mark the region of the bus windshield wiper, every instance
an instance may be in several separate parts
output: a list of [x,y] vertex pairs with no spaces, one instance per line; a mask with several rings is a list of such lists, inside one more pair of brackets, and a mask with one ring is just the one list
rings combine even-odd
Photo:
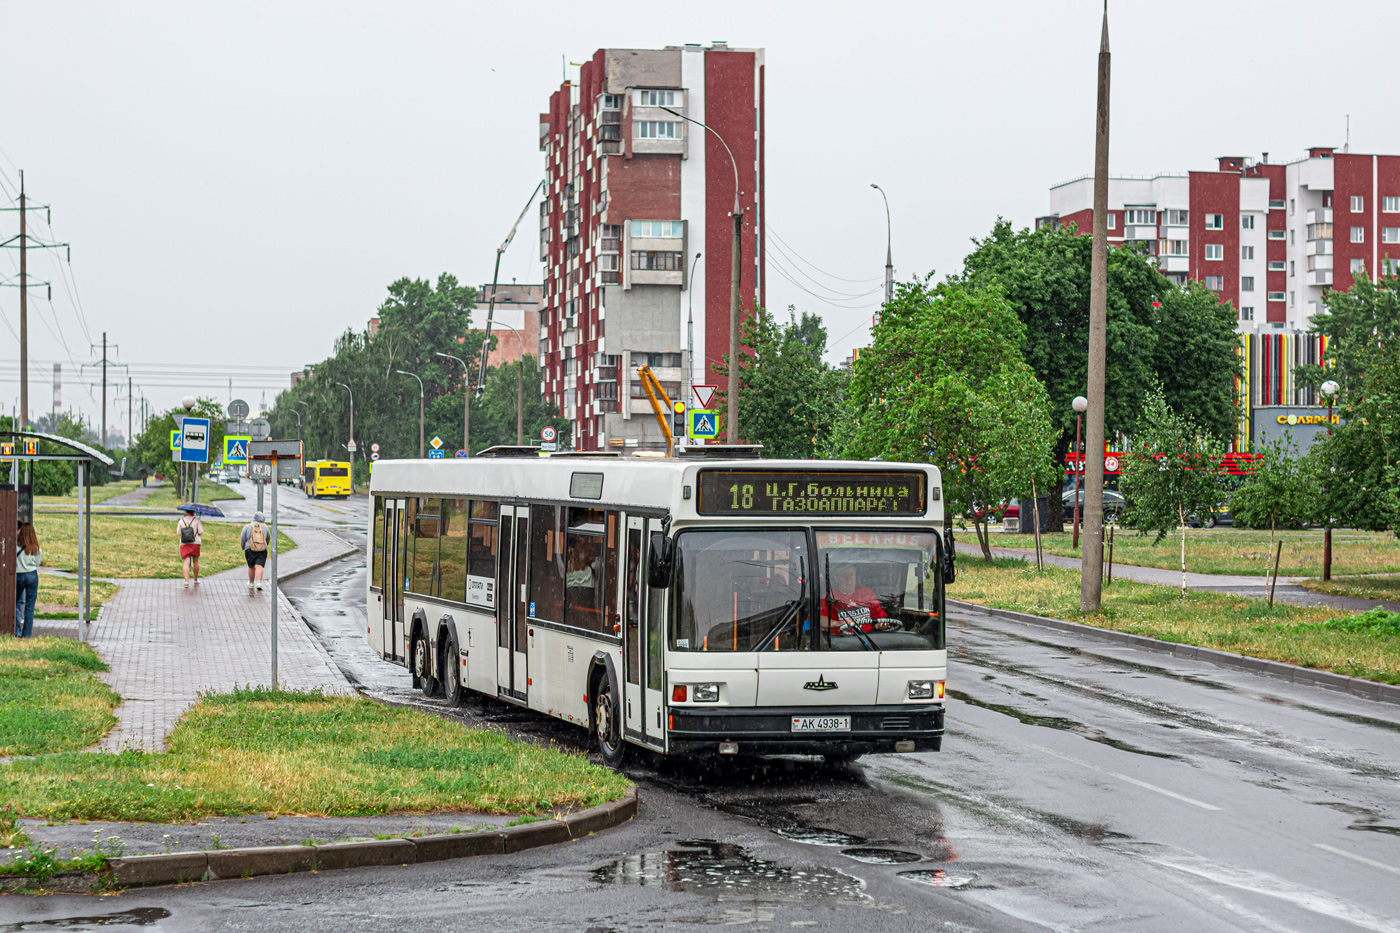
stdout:
[[790,600],[785,604],[778,622],[768,633],[765,637],[750,650],[756,652],[766,650],[768,646],[783,630],[795,616],[803,601],[803,597],[799,596]]

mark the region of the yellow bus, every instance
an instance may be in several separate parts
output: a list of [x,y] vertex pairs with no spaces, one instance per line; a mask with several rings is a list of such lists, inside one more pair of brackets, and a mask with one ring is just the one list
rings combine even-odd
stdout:
[[350,463],[326,460],[305,462],[303,474],[303,489],[308,498],[316,498],[327,496],[344,498],[349,496],[352,491],[350,471]]

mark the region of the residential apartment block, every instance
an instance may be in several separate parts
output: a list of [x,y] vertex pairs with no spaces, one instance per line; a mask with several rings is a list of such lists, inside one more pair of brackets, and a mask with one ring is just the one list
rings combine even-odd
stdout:
[[[1293,366],[1321,359],[1322,339],[1306,333],[1327,289],[1348,290],[1361,270],[1372,276],[1400,274],[1400,156],[1364,155],[1315,146],[1301,159],[1283,164],[1237,156],[1219,157],[1217,170],[1146,176],[1110,176],[1107,226],[1110,243],[1133,246],[1157,258],[1158,268],[1173,281],[1197,280],[1236,308],[1246,374],[1240,389],[1251,405],[1313,405],[1312,392],[1294,384]],[[1036,219],[1036,226],[1074,224],[1086,235],[1092,231],[1093,178],[1090,174],[1050,188],[1051,214]],[[1254,432],[1243,428],[1239,449],[1247,449]]]
[[[763,303],[763,50],[734,49],[719,41],[708,46],[673,46],[658,50],[602,49],[580,67],[578,82],[566,82],[551,96],[549,111],[540,115],[540,148],[546,158],[546,195],[540,210],[540,249],[546,272],[538,339],[543,393],[571,423],[578,449],[665,446],[636,370],[648,364],[674,401],[693,383],[726,384],[713,370],[728,349],[731,263],[736,170],[744,225],[740,278],[743,311]],[[707,125],[709,133],[682,117]]]

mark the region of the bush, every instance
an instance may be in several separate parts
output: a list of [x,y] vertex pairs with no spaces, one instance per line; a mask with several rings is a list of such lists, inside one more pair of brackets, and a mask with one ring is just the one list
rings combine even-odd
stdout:
[[32,482],[34,495],[55,496],[67,496],[76,486],[75,472],[70,463],[62,461],[38,461],[33,464]]

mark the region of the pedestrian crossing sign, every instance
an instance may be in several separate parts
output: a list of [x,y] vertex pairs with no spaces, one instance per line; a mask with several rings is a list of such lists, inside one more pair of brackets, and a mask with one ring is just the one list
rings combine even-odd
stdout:
[[689,437],[693,439],[712,439],[718,437],[717,412],[712,410],[692,409],[689,413]]
[[178,429],[171,430],[170,449],[174,452],[179,452],[181,445],[181,436],[182,432]]
[[224,436],[224,464],[246,464],[248,460],[248,446],[251,441],[251,436]]

